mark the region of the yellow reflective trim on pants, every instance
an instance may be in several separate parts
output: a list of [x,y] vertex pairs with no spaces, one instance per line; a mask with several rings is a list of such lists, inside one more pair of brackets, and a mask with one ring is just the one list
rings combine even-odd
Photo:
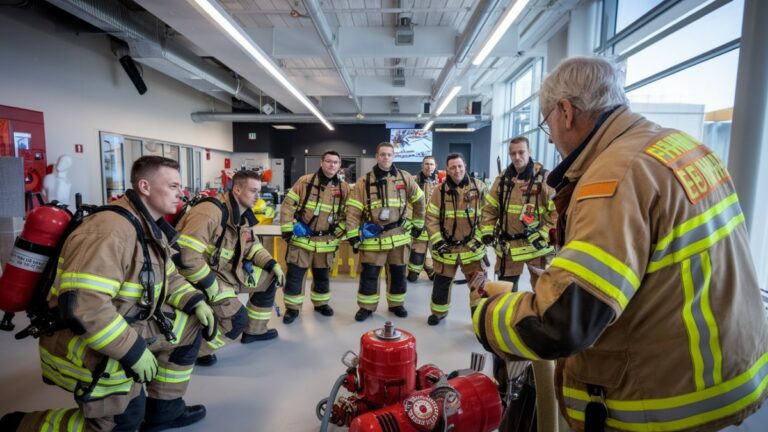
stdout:
[[92,336],[85,339],[86,343],[94,349],[99,350],[112,342],[126,330],[128,329],[128,324],[122,316],[117,315],[115,319],[104,328]]
[[697,216],[693,217],[676,227],[658,243],[648,265],[647,272],[651,273],[678,262],[707,249],[722,239],[730,235],[745,219],[739,205],[736,192]]
[[515,292],[503,295],[496,304],[491,312],[492,316],[492,325],[494,338],[499,346],[506,352],[520,357],[537,360],[540,358],[523,344],[514,328],[508,324],[512,319],[516,305],[522,297],[522,293]]
[[304,296],[302,295],[292,295],[284,294],[283,299],[284,297],[284,302],[287,304],[297,305],[301,305],[302,304],[304,300]]
[[[626,401],[607,399],[608,416],[605,425],[619,430],[638,431],[672,431],[688,429],[732,415],[759,400],[768,385],[768,353],[764,353],[748,370],[727,381],[706,389],[672,397]],[[563,387],[563,393],[569,417],[584,421],[584,410],[590,398],[586,391],[569,387]]]
[[121,284],[119,281],[88,273],[64,272],[61,276],[59,287],[60,290],[65,288],[84,289],[94,290],[95,291],[105,293],[113,297],[117,295]]
[[182,233],[176,243],[181,247],[191,249],[201,254],[205,251],[206,247],[204,243],[198,240],[191,236]]
[[209,346],[215,350],[220,348],[226,345],[226,341],[221,337],[221,332],[217,329],[217,333],[213,340],[209,341],[206,342]]
[[329,301],[331,297],[331,293],[318,293],[314,291],[310,291],[310,297],[311,301],[316,302],[325,302]]
[[335,238],[328,241],[320,241],[314,240],[310,237],[295,237],[290,240],[290,244],[292,245],[311,252],[320,253],[332,253],[337,250],[340,240]]
[[389,302],[395,302],[404,303],[405,301],[406,295],[405,293],[401,294],[395,294],[387,293],[386,297]]
[[430,306],[432,311],[440,313],[446,313],[450,311],[451,305],[450,303],[441,305],[431,302],[431,306]]
[[270,319],[271,315],[271,309],[264,311],[257,311],[253,309],[249,304],[246,308],[249,318],[254,320],[265,321]]
[[359,303],[368,304],[376,304],[379,302],[380,298],[381,297],[377,294],[371,295],[365,295],[358,293],[357,296],[357,300]]
[[166,383],[180,383],[189,381],[193,368],[190,368],[179,371],[169,369],[161,367],[158,367],[158,371],[155,380]]
[[363,240],[360,246],[360,250],[372,251],[389,250],[403,245],[410,244],[412,240],[408,233],[403,233],[387,236],[377,237]]

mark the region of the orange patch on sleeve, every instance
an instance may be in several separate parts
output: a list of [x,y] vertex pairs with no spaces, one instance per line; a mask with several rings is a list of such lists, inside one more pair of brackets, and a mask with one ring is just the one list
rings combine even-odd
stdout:
[[579,188],[576,197],[577,200],[581,200],[590,198],[607,197],[613,196],[616,190],[619,181],[612,180],[614,181],[604,181],[587,184]]

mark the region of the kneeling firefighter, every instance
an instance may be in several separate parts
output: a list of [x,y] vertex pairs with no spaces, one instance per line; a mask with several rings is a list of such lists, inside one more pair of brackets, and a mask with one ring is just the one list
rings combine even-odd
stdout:
[[[364,321],[375,311],[379,301],[378,279],[382,266],[388,265],[388,276],[387,299],[390,311],[399,317],[407,317],[407,311],[404,306],[406,293],[406,267],[411,239],[419,237],[423,229],[425,208],[423,193],[411,175],[398,169],[393,166],[394,148],[390,142],[381,142],[376,149],[377,164],[372,170],[358,180],[347,203],[347,238],[355,252],[360,251],[360,260],[362,267],[357,298],[359,309],[355,316],[356,321]],[[405,217],[407,204],[413,205],[413,219],[409,220]]]
[[74,394],[77,408],[6,414],[0,421],[0,430],[7,431],[113,431],[157,431],[189,425],[202,419],[207,414],[203,405],[187,406],[183,399],[201,342],[201,325],[210,327],[205,331],[210,335],[215,326],[213,313],[204,300],[204,296],[178,274],[171,258],[172,250],[169,245],[176,237],[175,231],[161,217],[174,212],[181,197],[179,166],[176,161],[156,156],[144,156],[134,163],[131,174],[132,189],[109,206],[100,207],[82,221],[80,209],[64,235],[59,251],[51,257],[52,281],[46,302],[40,293],[43,320],[32,319],[32,325],[23,332],[40,336],[39,346],[43,379]]
[[[467,279],[471,279],[476,272],[484,272],[485,247],[480,240],[479,220],[481,207],[485,193],[485,183],[467,176],[465,163],[461,155],[453,152],[447,158],[448,179],[435,190],[429,201],[426,217],[426,226],[432,246],[435,274],[431,303],[431,314],[428,320],[428,325],[436,325],[447,315],[450,308],[451,287],[456,271],[460,266]],[[470,307],[473,308],[479,302],[480,294],[470,287]]]
[[304,299],[304,286],[307,269],[311,267],[313,282],[310,295],[315,311],[325,316],[331,316],[335,313],[329,305],[330,297],[330,271],[338,245],[345,232],[344,208],[350,193],[349,185],[338,178],[341,160],[340,155],[334,151],[326,151],[321,157],[321,168],[315,173],[303,176],[292,186],[281,206],[281,229],[283,238],[288,244],[286,256],[287,267],[286,284],[284,290],[285,314],[282,321],[288,325],[297,318]]

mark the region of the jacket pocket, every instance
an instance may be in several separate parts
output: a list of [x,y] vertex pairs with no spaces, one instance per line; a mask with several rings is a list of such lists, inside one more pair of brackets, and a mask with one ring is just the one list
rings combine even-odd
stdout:
[[620,350],[601,350],[592,348],[565,359],[565,374],[575,380],[582,383],[598,385],[607,389],[616,388],[620,386],[628,369],[629,357],[626,351]]

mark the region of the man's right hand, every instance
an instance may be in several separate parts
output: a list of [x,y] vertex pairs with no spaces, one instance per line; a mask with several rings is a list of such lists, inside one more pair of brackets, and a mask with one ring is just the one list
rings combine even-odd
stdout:
[[158,370],[158,366],[157,361],[153,353],[149,351],[146,347],[141,356],[131,367],[131,369],[134,374],[134,380],[138,382],[145,383],[152,381],[157,374]]
[[482,238],[482,242],[487,246],[488,246],[492,245],[495,239],[494,236],[490,235],[484,235]]

